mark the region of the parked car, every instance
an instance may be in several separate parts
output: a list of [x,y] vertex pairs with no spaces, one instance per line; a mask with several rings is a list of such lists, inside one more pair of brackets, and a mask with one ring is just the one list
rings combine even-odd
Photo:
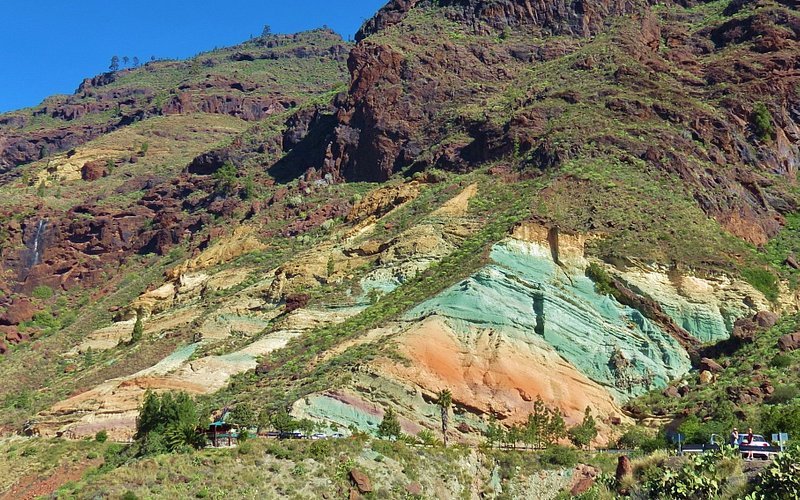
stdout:
[[314,433],[313,435],[312,433],[311,439],[314,440],[326,439],[328,437],[326,434],[322,433]]
[[774,448],[762,435],[754,434],[751,444],[746,442],[747,438],[747,434],[741,434],[738,439],[736,444],[738,445],[742,454],[745,457],[752,449],[754,458],[760,458],[766,460],[770,458],[770,455],[774,453]]

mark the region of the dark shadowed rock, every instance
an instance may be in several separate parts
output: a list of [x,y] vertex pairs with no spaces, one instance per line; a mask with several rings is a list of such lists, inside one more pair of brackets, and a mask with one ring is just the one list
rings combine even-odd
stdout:
[[307,294],[292,294],[287,296],[285,300],[285,312],[288,313],[306,306],[310,300],[310,296]]
[[17,325],[26,321],[30,321],[37,310],[30,300],[25,298],[20,298],[14,300],[8,308],[6,312],[0,317],[0,325]]
[[719,373],[725,370],[724,368],[712,359],[708,358],[702,358],[699,365],[700,371],[705,370],[709,371],[713,373]]
[[758,328],[758,324],[751,319],[745,318],[741,318],[734,323],[732,334],[732,338],[736,339],[742,342],[750,343],[754,341]]
[[662,393],[665,397],[672,398],[677,398],[681,397],[678,390],[675,386],[670,385],[664,389]]

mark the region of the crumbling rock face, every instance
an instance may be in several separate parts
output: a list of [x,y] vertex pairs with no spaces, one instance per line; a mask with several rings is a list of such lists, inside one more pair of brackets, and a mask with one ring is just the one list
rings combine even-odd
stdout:
[[160,111],[165,115],[193,113],[197,112],[228,115],[251,121],[260,120],[272,114],[283,112],[291,106],[291,102],[282,102],[272,97],[256,97],[229,95],[197,95],[184,92],[179,94],[163,105]]
[[[714,27],[691,34],[679,23],[652,13],[646,0],[560,2],[447,0],[443,2],[392,0],[361,28],[348,62],[352,80],[348,94],[337,99],[336,124],[325,145],[311,160],[315,169],[338,179],[381,181],[401,170],[416,171],[433,166],[458,172],[513,153],[527,156],[523,169],[553,170],[584,154],[585,137],[575,131],[548,131],[548,124],[565,110],[561,108],[527,106],[548,97],[561,97],[567,105],[578,104],[581,96],[574,92],[560,95],[545,90],[527,100],[505,123],[495,119],[477,120],[460,117],[451,124],[436,120],[450,102],[486,105],[480,98],[480,83],[491,82],[498,88],[515,79],[514,63],[531,64],[564,56],[589,43],[588,37],[608,29],[613,20],[627,14],[626,27],[613,27],[614,44],[625,56],[611,56],[613,85],[637,90],[642,96],[652,94],[654,104],[619,97],[612,89],[594,97],[623,122],[661,120],[671,128],[647,148],[614,134],[595,139],[596,143],[619,149],[681,179],[688,186],[699,207],[731,233],[755,245],[763,245],[784,226],[784,215],[797,209],[796,199],[769,175],[795,179],[800,159],[800,113],[792,103],[797,102],[797,19],[779,8],[764,8],[747,17],[722,21]],[[428,9],[476,34],[499,33],[507,27],[541,36],[562,35],[538,45],[515,41],[503,49],[487,42],[456,43],[419,37],[408,13],[414,9]],[[755,95],[772,95],[767,104],[776,131],[772,140],[758,139],[751,124]],[[718,86],[736,86],[715,112],[682,102],[684,90],[710,102],[720,98]],[[657,74],[668,75],[687,88],[666,96],[652,78]],[[573,61],[573,70],[594,71],[608,62],[594,54]],[[711,57],[714,53],[735,46],[737,56]],[[437,133],[453,125],[462,135]],[[677,22],[696,14],[677,12]],[[395,30],[403,34],[402,41],[394,41]]]
[[[197,210],[202,207],[211,210],[215,200],[213,196],[191,201],[186,199],[189,194],[205,186],[213,186],[213,180],[201,177],[190,181],[182,176],[171,181],[156,183],[152,180],[144,180],[140,187],[150,187],[141,200],[131,207],[122,210],[105,207],[91,202],[73,208],[64,214],[42,210],[35,219],[24,221],[18,230],[11,233],[11,242],[16,241],[21,250],[9,247],[0,254],[2,268],[13,270],[17,280],[17,290],[29,292],[38,285],[47,285],[53,288],[69,289],[78,285],[88,287],[101,284],[106,280],[104,273],[112,271],[133,255],[151,253],[163,254],[178,243],[187,239],[209,222],[210,216]],[[31,252],[35,247],[36,255]]]
[[575,2],[568,0],[561,0],[553,2],[544,2],[528,0],[509,0],[488,2],[476,0],[447,0],[436,2],[428,0],[392,0],[371,19],[365,23],[356,35],[358,41],[400,22],[412,8],[429,8],[434,5],[446,8],[447,17],[473,27],[476,31],[501,30],[506,27],[514,27],[531,25],[541,30],[542,34],[551,35],[589,36],[601,29],[610,17],[628,14],[645,3],[634,0],[586,0]]

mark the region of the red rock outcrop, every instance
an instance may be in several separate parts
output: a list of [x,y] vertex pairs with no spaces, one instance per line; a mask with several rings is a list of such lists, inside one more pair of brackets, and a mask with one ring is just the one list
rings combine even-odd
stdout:
[[108,175],[108,170],[106,164],[103,160],[97,160],[85,163],[81,170],[81,178],[85,181],[94,181],[99,179]]
[[[613,36],[628,59],[614,55],[613,85],[655,95],[652,105],[612,95],[594,97],[606,101],[605,107],[623,121],[661,120],[685,131],[662,134],[663,147],[645,148],[618,137],[600,137],[596,142],[621,149],[676,177],[688,186],[699,207],[722,224],[731,233],[756,245],[763,245],[783,227],[783,215],[796,210],[795,198],[761,172],[770,172],[794,180],[800,160],[800,112],[791,105],[797,98],[798,21],[784,10],[766,7],[693,34],[683,30],[682,25],[654,15],[647,2],[623,1],[551,2],[547,4],[523,0],[489,3],[467,0],[436,2],[440,15],[458,23],[464,32],[500,34],[507,27],[541,36],[557,34],[563,37],[536,45],[515,42],[507,48],[485,43],[452,43],[445,34],[435,41],[417,34],[418,27],[406,19],[411,9],[437,8],[429,0],[392,0],[361,28],[347,64],[352,74],[349,92],[337,100],[336,122],[314,168],[339,179],[384,180],[400,169],[435,167],[462,171],[476,164],[510,154],[515,149],[522,153],[531,152],[526,166],[553,170],[578,155],[585,136],[576,134],[573,142],[548,138],[547,123],[560,109],[529,107],[504,123],[493,120],[454,122],[463,137],[453,142],[436,132],[453,126],[437,120],[447,102],[480,102],[482,81],[501,86],[514,76],[514,61],[529,63],[564,56],[586,43],[586,37],[604,30],[612,18],[631,13],[630,27],[615,30]],[[710,102],[717,98],[716,85],[733,85],[738,89],[722,99],[718,114],[684,102],[683,90],[664,96],[655,84],[640,86],[655,74],[667,75]],[[773,140],[759,140],[751,123],[754,96],[769,96],[768,107],[776,127]],[[574,68],[588,72],[602,64],[594,54],[575,61]],[[737,56],[710,57],[722,49],[735,47]],[[578,104],[578,94],[560,96],[567,104]],[[387,31],[403,33],[399,38],[377,36]],[[742,5],[732,4],[726,15],[738,13]],[[677,13],[681,22],[696,14]],[[541,101],[549,93],[544,89],[534,98]],[[698,168],[699,162],[716,165],[712,168]],[[658,50],[664,41],[669,50]],[[433,151],[421,159],[422,151]]]

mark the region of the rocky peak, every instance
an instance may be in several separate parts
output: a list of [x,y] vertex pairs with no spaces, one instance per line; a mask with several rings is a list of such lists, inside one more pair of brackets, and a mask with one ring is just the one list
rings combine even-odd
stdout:
[[402,21],[412,8],[430,8],[436,6],[444,8],[447,18],[471,26],[478,32],[486,32],[492,30],[501,30],[507,27],[529,26],[538,28],[546,35],[589,36],[598,32],[610,17],[628,14],[637,10],[648,3],[641,0],[558,0],[554,1],[530,0],[444,0],[435,2],[431,0],[392,0],[371,19],[366,22],[356,35],[356,40],[360,41],[373,34]]

